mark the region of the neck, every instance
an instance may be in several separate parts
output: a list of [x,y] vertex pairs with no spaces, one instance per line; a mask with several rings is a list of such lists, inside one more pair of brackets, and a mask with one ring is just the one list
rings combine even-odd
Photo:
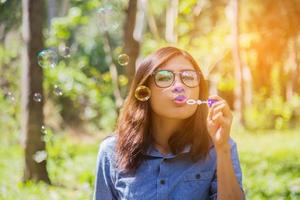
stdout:
[[166,154],[170,152],[170,148],[168,142],[169,138],[184,125],[184,120],[180,119],[175,119],[162,117],[155,114],[153,114],[152,117],[152,134],[154,141],[154,145],[162,154]]

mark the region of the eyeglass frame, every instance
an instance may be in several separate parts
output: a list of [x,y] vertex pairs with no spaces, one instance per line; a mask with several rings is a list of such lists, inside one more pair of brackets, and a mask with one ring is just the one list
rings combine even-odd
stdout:
[[[199,86],[200,81],[201,77],[201,72],[199,71],[190,69],[186,70],[182,70],[178,72],[175,72],[171,70],[164,69],[160,69],[160,70],[155,71],[150,75],[153,76],[155,85],[159,88],[167,88],[173,85],[175,81],[176,77],[176,74],[179,74],[180,79],[182,83],[186,86],[190,88],[194,88],[198,86]],[[156,82],[155,75],[159,72],[161,71],[167,71],[172,73],[173,75],[173,79],[170,85],[166,87],[163,87],[159,86]],[[182,73],[188,71],[192,71],[196,73],[198,81],[198,84],[197,85],[192,87],[185,84],[183,80],[182,79]]]

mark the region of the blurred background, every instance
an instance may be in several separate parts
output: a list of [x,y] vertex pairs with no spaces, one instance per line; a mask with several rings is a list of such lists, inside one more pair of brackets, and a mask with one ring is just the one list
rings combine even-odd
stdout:
[[232,131],[232,138],[237,142],[243,174],[243,181],[247,199],[300,199],[300,21],[300,0],[227,0],[102,0],[38,0],[0,0],[0,199],[92,199],[95,176],[97,151],[102,139],[111,133],[114,129],[117,117],[135,72],[135,67],[145,56],[159,48],[168,45],[175,46],[186,50],[192,54],[199,64],[209,86],[210,94],[218,94],[227,100],[235,115]]

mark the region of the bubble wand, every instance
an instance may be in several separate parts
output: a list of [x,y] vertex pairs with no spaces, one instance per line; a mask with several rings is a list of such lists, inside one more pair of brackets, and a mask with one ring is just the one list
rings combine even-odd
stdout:
[[202,104],[206,104],[210,107],[216,102],[218,101],[214,99],[202,100],[193,99],[189,99],[185,102],[189,105],[192,105],[196,104],[200,105]]

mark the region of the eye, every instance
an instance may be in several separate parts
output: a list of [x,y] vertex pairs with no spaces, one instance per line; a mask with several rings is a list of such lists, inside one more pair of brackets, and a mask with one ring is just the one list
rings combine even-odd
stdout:
[[170,72],[166,71],[161,71],[157,73],[156,76],[156,80],[161,81],[170,81],[168,80],[172,79],[172,74]]
[[166,81],[170,80],[170,77],[166,76],[159,76],[157,79],[157,80],[162,81]]
[[197,75],[196,72],[192,71],[186,71],[182,72],[182,77],[184,80],[188,80],[192,81],[197,79]]

